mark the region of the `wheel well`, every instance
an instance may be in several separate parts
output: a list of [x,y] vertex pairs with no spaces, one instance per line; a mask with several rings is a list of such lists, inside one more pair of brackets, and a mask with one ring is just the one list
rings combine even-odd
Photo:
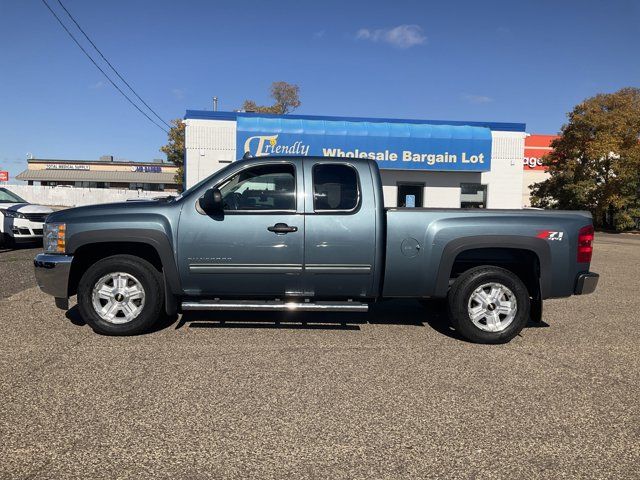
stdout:
[[486,247],[466,250],[458,254],[455,259],[450,274],[450,279],[454,280],[456,278],[466,271],[477,266],[490,265],[497,266],[508,270],[517,275],[525,284],[531,296],[536,298],[540,289],[540,261],[536,253],[530,250],[513,248],[495,247]]
[[160,272],[162,272],[162,261],[156,249],[149,244],[137,242],[99,242],[80,246],[74,253],[70,274],[69,285],[69,296],[75,295],[81,277],[88,268],[97,261],[110,256],[120,254],[126,254],[139,257],[147,261],[152,265]]

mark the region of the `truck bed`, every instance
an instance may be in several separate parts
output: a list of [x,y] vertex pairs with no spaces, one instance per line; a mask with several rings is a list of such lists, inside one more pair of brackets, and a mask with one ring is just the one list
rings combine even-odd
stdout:
[[386,208],[385,213],[387,230],[383,297],[445,297],[453,265],[461,252],[473,249],[481,253],[497,248],[508,249],[516,255],[523,251],[533,252],[539,260],[543,298],[568,296],[572,294],[576,276],[585,266],[575,262],[577,250],[577,236],[580,228],[591,223],[590,212],[528,209],[523,210],[416,208]]

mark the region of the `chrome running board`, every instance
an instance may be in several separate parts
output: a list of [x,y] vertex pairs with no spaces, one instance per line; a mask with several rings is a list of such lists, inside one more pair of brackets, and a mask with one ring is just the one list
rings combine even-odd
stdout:
[[239,300],[204,300],[202,301],[188,301],[181,304],[183,310],[200,311],[223,310],[228,310],[241,311],[245,310],[264,311],[315,311],[338,312],[368,312],[368,304],[364,303],[350,301],[336,302],[327,302],[273,301],[257,301],[251,300],[247,301]]

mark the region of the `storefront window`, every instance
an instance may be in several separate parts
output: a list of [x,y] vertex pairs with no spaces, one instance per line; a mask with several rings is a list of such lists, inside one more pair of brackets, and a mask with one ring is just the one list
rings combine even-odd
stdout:
[[142,183],[130,183],[128,188],[131,190],[139,190],[137,189],[148,191],[164,191],[164,184]]
[[100,182],[88,181],[76,181],[75,183],[74,181],[74,186],[80,188],[105,188],[104,186],[105,184]]
[[479,183],[460,183],[461,191],[461,208],[486,208],[487,186]]
[[424,184],[398,184],[397,189],[397,207],[419,208],[423,207],[423,198]]

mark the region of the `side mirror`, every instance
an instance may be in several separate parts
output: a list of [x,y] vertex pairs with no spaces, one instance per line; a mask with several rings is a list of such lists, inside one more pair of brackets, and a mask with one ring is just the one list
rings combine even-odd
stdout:
[[207,190],[203,196],[198,201],[200,209],[206,213],[218,213],[223,211],[223,202],[221,193],[219,189],[214,187]]

